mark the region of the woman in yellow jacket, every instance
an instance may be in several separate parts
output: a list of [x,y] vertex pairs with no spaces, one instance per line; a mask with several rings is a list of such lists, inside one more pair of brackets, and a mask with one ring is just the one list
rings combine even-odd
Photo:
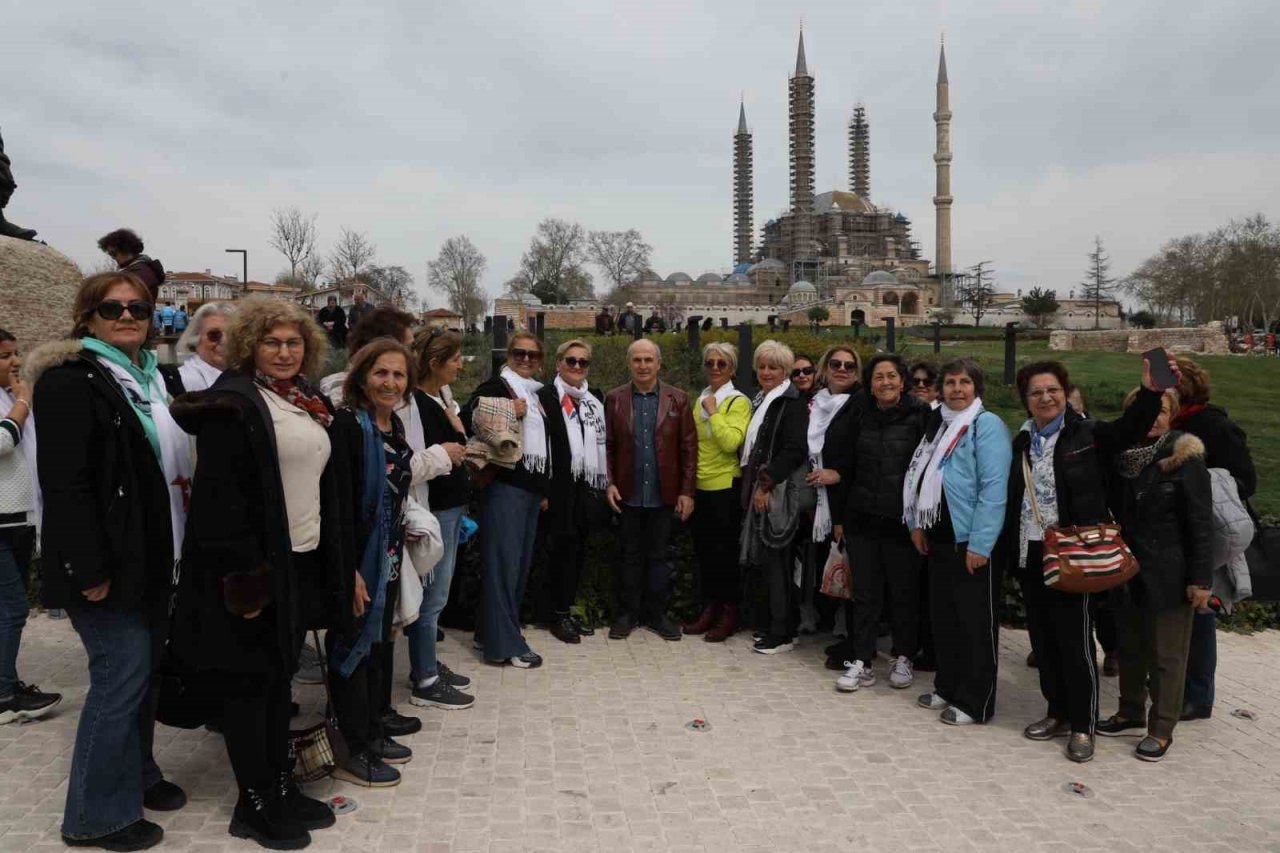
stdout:
[[751,400],[735,389],[731,380],[737,369],[737,353],[734,345],[714,341],[703,348],[704,371],[709,384],[702,392],[695,407],[698,442],[696,509],[692,517],[695,554],[697,558],[699,597],[704,606],[699,617],[682,628],[685,634],[702,635],[707,642],[722,642],[737,630],[742,581],[738,561],[738,540],[742,522],[740,500],[740,451],[752,414]]

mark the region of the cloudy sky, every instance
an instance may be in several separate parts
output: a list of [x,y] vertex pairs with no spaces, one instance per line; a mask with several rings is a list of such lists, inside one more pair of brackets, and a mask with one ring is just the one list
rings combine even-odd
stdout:
[[485,287],[500,293],[539,219],[555,215],[597,229],[639,228],[653,247],[658,272],[725,270],[731,261],[731,150],[741,93],[754,134],[756,228],[787,205],[787,88],[801,15],[817,95],[817,189],[846,188],[846,119],[855,100],[866,103],[872,130],[872,199],[908,215],[927,258],[933,259],[933,106],[939,33],[945,30],[953,112],[954,262],[992,260],[1002,287],[1077,287],[1094,234],[1100,234],[1123,275],[1169,239],[1260,210],[1280,219],[1280,176],[1275,152],[1280,133],[1280,31],[1273,2],[1030,1],[749,3],[737,0],[391,2],[135,2],[125,5],[47,0],[6,11],[0,126],[20,187],[7,213],[86,267],[100,263],[95,238],[121,224],[135,228],[169,269],[239,273],[239,260],[222,249],[248,248],[250,278],[270,280],[285,263],[267,244],[271,209],[294,205],[317,214],[326,250],[344,226],[366,232],[378,246],[380,263],[404,265],[423,283],[425,263],[449,235],[467,234],[490,258]]

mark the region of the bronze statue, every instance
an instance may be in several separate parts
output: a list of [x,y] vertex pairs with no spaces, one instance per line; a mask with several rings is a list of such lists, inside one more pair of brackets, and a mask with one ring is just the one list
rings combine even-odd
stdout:
[[36,237],[37,232],[32,229],[24,228],[6,220],[3,211],[7,205],[16,187],[10,166],[10,160],[4,152],[3,140],[0,136],[0,235],[19,239],[32,240]]

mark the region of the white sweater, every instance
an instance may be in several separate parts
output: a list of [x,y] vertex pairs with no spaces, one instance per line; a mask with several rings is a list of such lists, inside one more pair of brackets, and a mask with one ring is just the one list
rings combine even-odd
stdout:
[[22,441],[23,431],[12,419],[5,417],[0,422],[0,527],[25,526],[34,523],[33,513],[35,500],[31,469],[25,455],[25,447]]

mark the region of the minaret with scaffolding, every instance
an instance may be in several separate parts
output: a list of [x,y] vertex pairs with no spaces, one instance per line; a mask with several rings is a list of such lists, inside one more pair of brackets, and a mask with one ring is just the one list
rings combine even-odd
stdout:
[[753,259],[752,245],[753,231],[753,140],[745,118],[745,104],[740,102],[740,113],[738,127],[734,137],[734,264],[750,263]]
[[870,200],[869,192],[870,182],[869,159],[869,124],[867,120],[865,106],[859,102],[854,108],[849,125],[849,186],[851,191],[865,200]]
[[[789,108],[790,192],[791,211],[794,218],[793,246],[792,257],[798,261],[809,257],[812,252],[810,225],[814,195],[815,148],[814,135],[814,80],[807,68],[802,29],[799,38],[796,68],[789,81]],[[793,280],[800,274],[793,268]]]

